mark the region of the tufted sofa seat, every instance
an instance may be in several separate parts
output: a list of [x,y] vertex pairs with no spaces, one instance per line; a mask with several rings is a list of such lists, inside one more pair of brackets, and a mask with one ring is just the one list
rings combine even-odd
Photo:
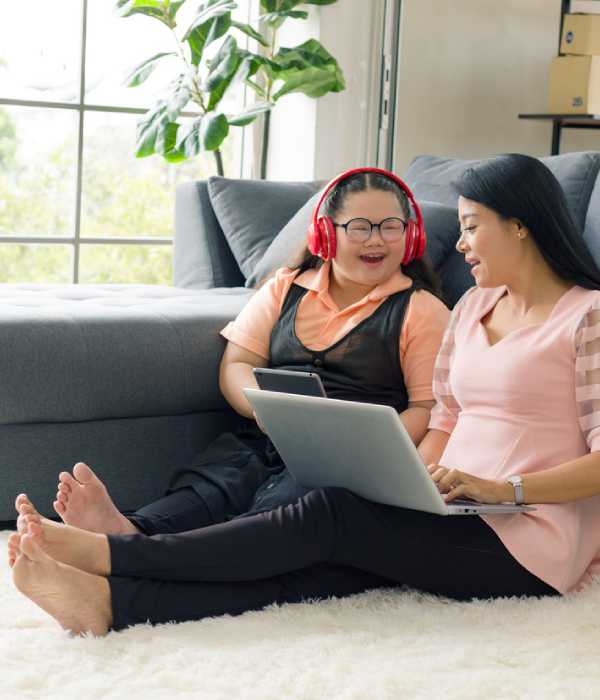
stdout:
[[218,389],[218,365],[225,344],[218,331],[241,309],[252,290],[231,288],[192,290],[144,285],[21,285],[0,285],[0,478],[0,520],[11,519],[13,495],[24,489],[49,513],[50,497],[55,489],[57,472],[79,460],[89,460],[115,489],[119,507],[132,508],[161,495],[173,470],[189,461],[194,453],[235,420]]

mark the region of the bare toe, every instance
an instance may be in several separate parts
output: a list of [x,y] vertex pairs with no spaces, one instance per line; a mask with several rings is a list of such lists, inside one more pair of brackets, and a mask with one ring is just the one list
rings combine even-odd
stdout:
[[26,494],[22,493],[16,497],[15,502],[15,508],[18,512],[19,506],[23,503],[29,502],[29,501]]
[[59,482],[66,485],[70,488],[77,486],[78,484],[77,480],[68,472],[64,471],[59,474]]
[[60,501],[56,500],[53,503],[53,507],[55,511],[60,516],[61,516],[66,512],[66,508],[65,504]]
[[15,561],[17,557],[20,552],[20,545],[21,535],[17,533],[14,533],[9,536],[8,541],[8,558],[9,566],[13,566]]
[[78,462],[74,467],[73,472],[74,477],[81,483],[85,484],[97,479],[97,477],[91,468],[86,464],[82,462]]

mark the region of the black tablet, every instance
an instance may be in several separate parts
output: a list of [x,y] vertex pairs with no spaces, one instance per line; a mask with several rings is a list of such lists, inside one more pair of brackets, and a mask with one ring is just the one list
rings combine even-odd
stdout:
[[311,372],[284,370],[264,368],[252,368],[257,381],[259,388],[264,390],[313,396],[326,397],[325,391],[319,375]]

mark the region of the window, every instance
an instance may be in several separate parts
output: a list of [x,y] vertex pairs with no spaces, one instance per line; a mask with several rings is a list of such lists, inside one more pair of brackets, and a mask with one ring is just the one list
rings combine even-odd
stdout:
[[[31,0],[26,3],[9,3],[0,26],[0,282],[91,283],[131,283],[170,284],[175,188],[180,181],[202,179],[217,173],[212,152],[179,164],[168,164],[159,156],[135,159],[136,120],[153,104],[161,86],[170,76],[158,70],[144,85],[129,89],[122,83],[133,67],[157,52],[174,50],[173,40],[167,27],[141,14],[123,19],[114,13],[115,0],[63,0],[59,3]],[[226,176],[239,177],[242,171],[242,129],[233,129],[222,150]],[[197,2],[181,7],[178,24],[186,27],[186,14],[197,10]],[[229,98],[228,109],[240,111],[242,94]],[[236,13],[248,12],[248,5]]]

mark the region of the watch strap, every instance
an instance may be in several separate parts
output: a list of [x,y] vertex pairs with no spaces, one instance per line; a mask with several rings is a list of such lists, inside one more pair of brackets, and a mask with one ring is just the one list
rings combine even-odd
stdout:
[[522,505],[524,502],[523,492],[522,479],[520,476],[512,476],[507,480],[513,485],[514,491],[514,501],[516,505]]

